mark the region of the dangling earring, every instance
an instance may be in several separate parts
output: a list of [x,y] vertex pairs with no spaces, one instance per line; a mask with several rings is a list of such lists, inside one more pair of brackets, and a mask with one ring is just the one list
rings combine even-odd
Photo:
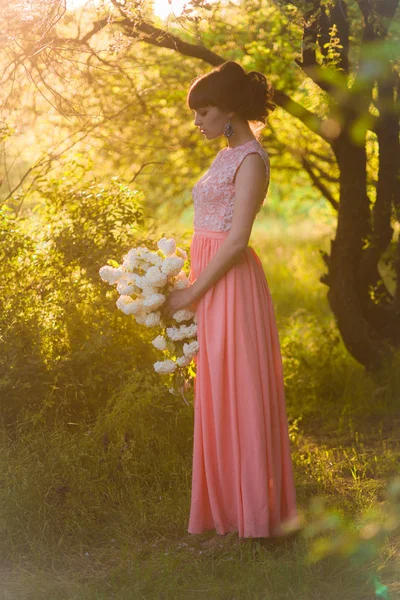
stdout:
[[225,137],[229,138],[230,137],[234,134],[235,130],[231,122],[231,117],[228,117],[228,120],[224,128],[224,133]]

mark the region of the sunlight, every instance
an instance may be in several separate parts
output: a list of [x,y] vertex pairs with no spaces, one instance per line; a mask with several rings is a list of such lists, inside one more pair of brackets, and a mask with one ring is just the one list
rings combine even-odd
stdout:
[[[153,6],[154,14],[162,19],[166,19],[169,15],[173,13],[177,16],[181,14],[185,6],[188,2],[188,0],[153,0]],[[100,0],[67,0],[67,6],[68,10],[73,10],[81,8],[86,4],[98,4]]]
[[167,18],[173,12],[177,17],[181,14],[184,8],[185,4],[187,4],[187,0],[170,0],[172,1],[164,0],[154,0],[153,3],[154,13],[158,16],[163,19]]
[[82,7],[87,4],[90,5],[96,4],[100,4],[100,0],[66,0],[66,6],[68,10],[74,10]]

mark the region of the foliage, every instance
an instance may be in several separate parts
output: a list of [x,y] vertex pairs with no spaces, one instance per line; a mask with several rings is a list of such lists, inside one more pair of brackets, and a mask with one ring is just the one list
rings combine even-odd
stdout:
[[[30,555],[47,548],[46,553],[69,551],[73,548],[100,544],[127,531],[135,538],[163,531],[171,532],[178,516],[172,506],[172,497],[180,488],[183,502],[187,502],[187,483],[186,474],[190,463],[191,441],[191,418],[183,402],[170,394],[160,377],[153,374],[150,369],[140,371],[137,367],[139,357],[132,357],[136,362],[135,369],[125,375],[125,381],[112,380],[113,386],[106,407],[97,406],[95,420],[65,421],[60,414],[54,419],[54,406],[47,403],[35,411],[26,412],[25,417],[20,420],[14,434],[8,435],[2,430],[1,445],[3,456],[0,479],[6,483],[0,502],[1,553],[9,557],[24,553]],[[27,517],[22,527],[21,514]]]
[[[69,597],[87,584],[89,563],[97,579],[91,598],[110,594],[109,574],[103,565],[85,562],[91,554],[104,552],[122,597],[160,595],[193,595],[193,588],[220,599],[235,595],[286,598],[289,586],[297,598],[365,599],[375,583],[377,596],[383,597],[390,574],[391,540],[398,528],[398,491],[396,479],[389,489],[394,508],[381,507],[384,486],[398,468],[397,406],[399,390],[398,357],[378,376],[367,373],[349,357],[327,311],[318,282],[317,244],[328,245],[328,240],[304,244],[300,254],[289,229],[270,242],[268,226],[258,225],[269,251],[263,254],[280,324],[289,424],[300,507],[315,492],[326,495],[329,507],[316,498],[301,539],[289,552],[249,550],[203,559],[190,544],[182,562],[174,541],[184,531],[189,503],[192,415],[181,399],[171,396],[151,367],[154,358],[149,335],[116,309],[113,296],[98,276],[98,268],[111,255],[119,259],[128,248],[150,238],[159,220],[163,227],[191,203],[189,188],[210,163],[220,142],[201,146],[185,106],[186,90],[194,76],[224,59],[238,59],[246,68],[264,70],[276,87],[278,107],[262,137],[271,155],[274,193],[264,213],[286,217],[314,200],[328,199],[330,221],[340,199],[339,168],[330,143],[350,117],[348,140],[356,152],[365,136],[368,211],[378,203],[379,143],[372,125],[384,110],[378,85],[372,86],[371,99],[365,91],[390,62],[398,76],[398,21],[395,17],[387,40],[360,51],[365,31],[370,36],[382,33],[377,2],[347,4],[350,25],[349,77],[344,81],[341,61],[345,44],[336,28],[318,29],[321,14],[328,26],[332,8],[345,6],[345,2],[269,2],[258,1],[197,3],[196,11],[164,24],[154,18],[149,2],[126,2],[121,13],[121,3],[100,4],[79,14],[66,10],[63,2],[43,0],[33,3],[6,4],[1,19],[6,41],[2,48],[2,118],[0,136],[3,164],[1,199],[8,199],[0,214],[1,310],[0,384],[3,423],[0,428],[0,551],[13,564],[28,560],[41,569],[50,564],[62,569],[72,555],[82,575]],[[306,58],[315,58],[323,68],[309,71]],[[368,578],[378,565],[383,583]],[[392,238],[389,262],[395,257],[397,238]],[[65,162],[74,147],[78,151],[76,162]],[[349,570],[342,561],[350,559],[360,570]],[[360,224],[360,212],[352,214],[351,225]],[[374,240],[364,236],[364,249],[373,247]],[[104,589],[99,588],[99,569],[104,576]],[[388,211],[390,226],[399,217]],[[306,6],[317,12],[303,18]],[[306,38],[305,23],[315,39]],[[374,505],[370,513],[355,514]],[[310,566],[303,561],[309,550]],[[371,8],[370,19],[361,12]]]
[[[202,64],[210,68],[230,59],[238,60],[249,70],[257,69],[265,72],[275,87],[275,101],[279,107],[270,118],[262,139],[270,154],[276,184],[288,181],[301,189],[312,184],[315,199],[324,198],[338,214],[336,239],[324,257],[327,271],[320,279],[329,287],[328,299],[346,347],[355,358],[369,368],[378,369],[400,342],[397,303],[397,233],[398,213],[396,188],[399,152],[397,91],[399,29],[397,24],[398,0],[366,3],[312,0],[266,2],[259,0],[205,2],[189,1],[182,13],[163,22],[155,16],[150,0],[89,4],[81,11],[72,12],[59,1],[41,0],[29,16],[32,38],[25,40],[27,4],[7,8],[2,18],[8,38],[2,55],[5,63],[4,78],[5,120],[14,126],[16,101],[31,90],[25,76],[26,68],[35,87],[24,110],[39,131],[48,115],[47,102],[53,105],[50,121],[60,128],[56,137],[51,127],[52,148],[45,147],[48,158],[37,159],[15,185],[15,174],[8,173],[7,164],[19,163],[14,155],[4,162],[6,168],[2,196],[12,203],[15,189],[57,167],[57,159],[76,145],[81,152],[88,151],[104,177],[117,168],[128,182],[140,181],[152,210],[164,223],[192,204],[189,190],[221,144],[213,140],[205,150],[199,143],[185,103],[187,89]],[[20,134],[2,142],[5,159],[12,146],[23,143]],[[9,63],[9,51],[17,58]],[[49,136],[49,124],[43,126]]]
[[304,535],[312,540],[310,550],[307,557],[307,561],[312,563],[336,556],[349,560],[353,564],[368,564],[370,571],[368,580],[374,587],[376,597],[389,600],[388,587],[379,579],[375,563],[388,539],[397,537],[400,531],[400,477],[396,476],[387,484],[387,499],[384,505],[376,504],[366,510],[354,521],[346,519],[338,510],[327,508],[323,498],[313,498],[310,509],[311,521],[304,531]]
[[[130,585],[146,585],[146,595],[155,593],[154,578],[161,562],[173,580],[169,585],[176,591],[175,575],[186,568],[204,580],[207,557],[197,551],[194,540],[182,541],[189,509],[193,431],[193,406],[168,393],[168,388],[152,368],[151,344],[114,306],[94,268],[91,272],[87,252],[101,256],[103,251],[116,255],[131,243],[131,227],[137,228],[135,241],[143,236],[141,226],[126,213],[129,228],[101,235],[88,246],[86,232],[91,230],[89,195],[97,189],[94,181],[74,185],[85,207],[80,214],[67,177],[41,191],[47,207],[33,212],[31,220],[17,219],[8,210],[3,215],[2,233],[10,251],[2,257],[4,279],[19,259],[27,278],[6,281],[11,292],[34,281],[31,294],[10,294],[9,301],[16,310],[10,329],[26,327],[26,344],[8,334],[4,339],[2,361],[9,360],[8,381],[3,409],[13,426],[0,426],[0,482],[0,554],[12,564],[30,564],[37,574],[52,565],[55,572],[65,573],[65,564],[76,574],[63,578],[75,582],[75,596],[88,587],[88,564],[95,575],[113,572],[115,588],[120,589],[125,572],[130,574]],[[387,374],[384,388],[349,358],[335,330],[320,289],[314,289],[318,274],[317,264],[311,270],[307,258],[322,242],[305,243],[288,233],[286,242],[279,235],[280,253],[273,238],[261,249],[280,324],[288,414],[299,509],[306,508],[310,495],[326,496],[326,505],[317,500],[305,511],[306,519],[303,530],[290,550],[284,546],[284,561],[279,550],[248,548],[221,553],[221,569],[242,566],[242,590],[260,590],[260,572],[268,572],[268,589],[276,589],[275,597],[284,599],[282,585],[296,565],[297,572],[290,584],[300,597],[315,598],[340,575],[341,597],[363,600],[373,587],[371,578],[377,562],[382,561],[393,532],[377,528],[383,515],[372,513],[365,530],[360,512],[381,500],[384,487],[398,465],[395,422],[392,429],[378,429],[395,412],[399,386],[398,367]],[[109,204],[140,209],[141,199],[118,180],[101,192],[108,199],[93,219],[106,219]],[[71,284],[73,271],[83,269],[86,286],[81,295]],[[221,570],[218,581],[209,582],[216,594],[223,584],[225,596],[233,573],[223,576]],[[256,560],[258,568],[243,582],[243,571]],[[364,551],[364,544],[372,551],[364,562],[351,559]],[[69,219],[71,211],[82,224],[71,230]],[[44,303],[36,296],[36,286],[45,285]],[[323,547],[324,553],[307,563],[307,555]],[[390,584],[389,572],[378,574],[384,585]],[[41,223],[43,213],[52,228],[46,230]],[[92,597],[101,597],[99,579]],[[263,240],[262,230],[253,242],[257,247]],[[142,580],[146,567],[153,576]],[[69,233],[72,250],[65,252]],[[135,574],[127,558],[134,557]],[[39,240],[48,242],[45,250],[40,248]],[[176,561],[183,557],[185,561],[178,569]],[[374,533],[371,538],[363,538],[365,531]],[[103,221],[98,231],[108,231]],[[57,203],[51,220],[47,215]]]
[[[19,94],[26,96],[24,112],[30,125],[28,142],[57,158],[68,156],[71,144],[82,153],[92,157],[94,170],[101,179],[117,172],[127,181],[135,180],[145,192],[149,206],[165,221],[191,205],[190,188],[208,165],[221,146],[219,140],[203,145],[192,122],[192,116],[186,105],[186,94],[191,81],[203,68],[197,58],[171,55],[170,49],[145,43],[121,30],[118,9],[99,3],[95,12],[89,3],[82,12],[61,11],[54,30],[60,38],[68,39],[79,33],[77,22],[80,18],[80,30],[91,30],[92,22],[105,12],[108,16],[108,24],[88,38],[88,44],[81,47],[75,41],[73,57],[69,45],[49,44],[28,67],[37,75],[29,85],[18,64],[13,72],[19,86]],[[266,73],[274,85],[295,92],[296,99],[313,109],[318,98],[316,91],[303,87],[304,78],[293,62],[293,49],[301,40],[300,30],[292,14],[285,14],[276,6],[248,0],[240,8],[233,3],[212,3],[212,12],[204,6],[195,8],[200,20],[185,27],[185,16],[177,21],[171,17],[167,25],[171,33],[181,33],[188,42],[194,38],[223,57],[240,60],[247,69],[258,69]],[[296,188],[309,187],[309,176],[301,170],[300,155],[322,151],[317,136],[311,136],[305,127],[277,109],[264,133],[264,141],[271,155],[274,182],[287,182],[288,175],[297,174]],[[28,131],[19,128],[3,151],[10,161],[13,156],[24,172],[26,151],[17,154],[22,144],[26,144]],[[11,27],[9,45],[24,56],[23,41]],[[14,109],[19,95],[15,91],[4,112],[11,123],[16,119]],[[40,21],[47,13],[43,10],[36,18],[37,36],[51,24]],[[17,184],[17,174],[11,168],[0,192],[3,197],[7,189],[7,180]],[[54,102],[56,109],[49,112],[44,96]],[[46,69],[46,64],[57,62],[57,69],[51,72]],[[14,35],[22,46],[19,50],[12,45]],[[150,22],[162,26],[161,22],[147,13]],[[3,93],[5,97],[10,80],[6,79]],[[51,169],[57,169],[57,160],[52,160]],[[320,192],[314,189],[314,197],[321,198]],[[229,32],[234,30],[235,44]],[[88,50],[92,58],[86,63]]]
[[117,178],[113,178],[108,186],[92,181],[80,182],[81,173],[77,164],[71,164],[60,178],[47,181],[36,190],[35,194],[40,196],[40,201],[28,217],[18,218],[6,207],[1,214],[1,267],[3,283],[0,299],[2,340],[1,351],[1,392],[4,399],[2,417],[7,420],[14,419],[21,409],[32,405],[51,404],[56,412],[62,410],[69,414],[98,411],[108,398],[115,385],[123,380],[132,368],[140,369],[152,353],[147,338],[151,333],[138,331],[132,321],[116,309],[112,292],[105,287],[98,274],[98,268],[111,256],[120,257],[132,244],[136,245],[151,237],[151,231],[143,231],[143,194],[131,189]]

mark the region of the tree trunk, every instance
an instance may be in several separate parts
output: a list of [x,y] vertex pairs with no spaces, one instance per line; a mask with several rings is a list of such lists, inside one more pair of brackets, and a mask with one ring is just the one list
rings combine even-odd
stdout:
[[[336,237],[332,243],[330,256],[325,258],[328,268],[328,274],[323,281],[329,285],[328,300],[344,342],[351,355],[369,369],[378,369],[389,355],[393,347],[400,344],[400,312],[395,309],[394,298],[387,293],[373,297],[371,283],[375,285],[375,290],[384,287],[377,266],[378,261],[392,238],[388,234],[388,223],[390,227],[390,210],[384,223],[377,217],[373,223],[371,207],[366,188],[366,171],[367,159],[365,147],[354,142],[347,131],[343,131],[333,146],[340,170],[340,201]],[[394,184],[390,189],[382,181],[379,187],[383,190],[390,208],[391,202],[391,190],[395,188]],[[390,177],[383,167],[380,171],[380,177]],[[379,156],[382,165],[385,158],[385,152],[381,151]],[[384,243],[379,235],[379,226],[383,232]],[[369,261],[370,271],[366,272],[365,266]],[[375,201],[375,213],[380,208]],[[374,260],[364,260],[372,256]]]
[[340,170],[340,201],[336,236],[331,245],[331,255],[327,258],[328,274],[324,281],[329,285],[328,300],[344,342],[348,350],[355,358],[369,369],[377,369],[387,356],[390,348],[388,342],[383,335],[372,326],[368,318],[366,309],[369,304],[368,289],[360,279],[360,266],[363,255],[363,246],[370,233],[370,209],[366,186],[366,167],[367,161],[365,145],[356,144],[347,132],[343,131],[334,144],[334,149]]

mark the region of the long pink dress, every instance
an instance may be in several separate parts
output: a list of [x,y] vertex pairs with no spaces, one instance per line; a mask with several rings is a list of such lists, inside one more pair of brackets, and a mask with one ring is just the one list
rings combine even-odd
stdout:
[[[239,537],[262,537],[279,536],[285,532],[285,526],[297,520],[296,499],[284,393],[282,365],[278,335],[272,300],[261,262],[255,251],[248,245],[237,262],[199,299],[196,307],[197,331],[200,348],[196,358],[196,376],[194,386],[194,437],[191,502],[188,532],[194,535],[213,528],[219,534],[236,531]],[[252,140],[234,148],[225,148],[218,153],[210,167],[193,188],[194,214],[194,232],[190,250],[191,268],[190,279],[193,283],[228,236],[234,209],[234,176],[244,157],[250,153],[259,153],[265,162],[269,183],[269,157],[258,141]]]

